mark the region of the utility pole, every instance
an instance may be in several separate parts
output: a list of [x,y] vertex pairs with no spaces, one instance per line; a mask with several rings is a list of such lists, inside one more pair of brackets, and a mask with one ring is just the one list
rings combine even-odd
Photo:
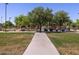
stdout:
[[[8,3],[5,3],[5,23],[7,20],[7,7]],[[6,28],[5,26],[5,30],[6,32]]]

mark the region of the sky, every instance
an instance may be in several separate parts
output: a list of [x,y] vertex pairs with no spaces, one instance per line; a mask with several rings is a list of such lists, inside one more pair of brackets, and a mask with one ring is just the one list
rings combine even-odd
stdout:
[[[78,6],[79,8],[79,3],[9,3],[7,6],[7,20],[9,20],[14,23],[15,17],[21,15],[21,14],[25,15],[29,14],[27,13],[30,12],[36,7],[42,7],[47,8],[47,7],[53,10],[53,14],[54,13],[58,11],[63,10],[69,14],[67,15],[69,15],[71,20],[76,21],[77,18],[78,20],[79,16],[79,10]],[[6,22],[5,21],[5,19],[4,21],[5,17],[5,4],[4,3],[0,3],[0,23]]]

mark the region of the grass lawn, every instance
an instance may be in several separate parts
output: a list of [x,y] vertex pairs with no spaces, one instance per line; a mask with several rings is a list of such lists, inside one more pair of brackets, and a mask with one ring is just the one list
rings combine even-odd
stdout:
[[9,33],[5,32],[7,33],[0,33],[0,54],[3,55],[7,55],[5,54],[10,55],[19,55],[23,54],[24,51],[27,47],[31,41],[32,37],[33,37],[33,33],[28,33],[30,32],[26,33]]
[[58,50],[61,55],[64,55],[62,54],[67,55],[79,55],[79,34],[78,33],[68,32],[66,33],[48,33],[48,36],[50,39],[54,44]]

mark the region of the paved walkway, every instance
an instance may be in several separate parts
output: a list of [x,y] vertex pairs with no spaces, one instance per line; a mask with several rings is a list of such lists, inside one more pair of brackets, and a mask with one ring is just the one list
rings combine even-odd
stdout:
[[35,34],[31,42],[25,51],[23,55],[59,55],[58,51],[57,50],[53,44],[51,42],[45,33],[35,33]]

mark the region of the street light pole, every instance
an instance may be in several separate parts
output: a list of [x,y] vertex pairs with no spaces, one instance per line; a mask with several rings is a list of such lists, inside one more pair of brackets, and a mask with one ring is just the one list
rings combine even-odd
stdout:
[[[8,3],[5,3],[5,23],[7,19],[7,7]],[[5,30],[6,32],[6,28],[5,26]]]

